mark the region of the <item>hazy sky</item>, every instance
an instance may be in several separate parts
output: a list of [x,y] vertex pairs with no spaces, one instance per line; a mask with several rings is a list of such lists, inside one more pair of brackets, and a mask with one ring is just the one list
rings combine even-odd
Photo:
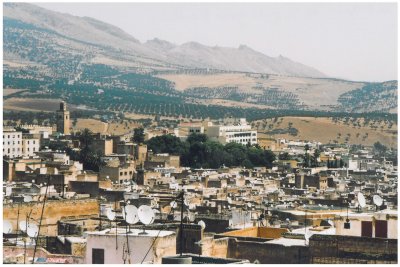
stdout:
[[238,47],[241,43],[270,56],[283,55],[291,59],[316,68],[330,76],[355,80],[378,81],[397,79],[397,3],[120,3],[116,4],[102,3],[43,3],[38,5],[53,10],[80,16],[89,16],[118,26],[142,42],[156,37],[178,44],[193,41],[208,45]]

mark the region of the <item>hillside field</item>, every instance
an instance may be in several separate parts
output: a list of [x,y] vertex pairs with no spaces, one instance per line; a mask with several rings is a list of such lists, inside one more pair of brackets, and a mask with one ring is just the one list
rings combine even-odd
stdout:
[[280,117],[282,118],[253,121],[252,125],[258,129],[259,137],[263,137],[282,138],[294,140],[301,140],[318,141],[322,143],[339,143],[358,144],[370,146],[378,141],[389,147],[397,148],[397,125],[395,122],[383,121],[368,121],[364,119],[357,119],[351,118],[346,122],[345,117],[336,121],[332,118],[320,117],[322,118],[304,117]]

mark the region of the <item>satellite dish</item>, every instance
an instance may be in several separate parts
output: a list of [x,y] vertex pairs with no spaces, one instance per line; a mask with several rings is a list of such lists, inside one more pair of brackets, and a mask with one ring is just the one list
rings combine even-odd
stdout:
[[29,224],[27,229],[27,233],[29,237],[36,237],[38,235],[39,229],[37,225],[35,224]]
[[327,224],[331,224],[329,225],[334,226],[334,222],[333,221],[329,219],[327,222],[329,223]]
[[114,221],[115,219],[115,211],[114,213],[110,207],[108,210],[107,208],[106,214],[107,218],[111,221]]
[[366,201],[364,196],[360,191],[357,196],[359,204],[361,207],[362,208],[364,208],[366,205]]
[[12,232],[13,228],[11,222],[7,220],[4,220],[3,223],[3,233],[6,234],[10,234]]
[[170,201],[170,206],[173,208],[177,208],[177,206],[178,206],[176,201],[172,201],[171,203]]
[[126,206],[122,208],[123,212],[123,217],[125,221],[129,224],[136,224],[139,220],[138,214],[138,210],[135,206],[131,205],[126,205]]
[[27,222],[25,221],[21,221],[20,220],[19,225],[20,230],[26,232],[27,228]]
[[187,206],[189,206],[190,202],[189,199],[185,198],[184,200],[184,204]]
[[24,196],[23,202],[24,201],[26,203],[32,202],[33,198],[31,197],[33,196],[28,195]]
[[374,195],[373,197],[373,201],[376,206],[382,206],[383,204],[383,199],[378,195]]
[[305,234],[305,239],[308,244],[309,238],[314,234],[309,231],[308,230]]
[[251,203],[247,203],[247,205],[250,209],[252,206],[252,204]]
[[155,217],[154,212],[151,207],[146,205],[143,205],[139,207],[138,211],[138,215],[139,219],[142,223],[146,225],[150,224],[154,221]]
[[227,197],[227,201],[230,205],[232,203],[232,199],[229,197]]
[[159,214],[161,212],[157,210],[158,209],[153,209],[154,214]]
[[202,230],[204,230],[206,226],[205,222],[201,220],[201,221],[198,222],[198,225],[200,225]]

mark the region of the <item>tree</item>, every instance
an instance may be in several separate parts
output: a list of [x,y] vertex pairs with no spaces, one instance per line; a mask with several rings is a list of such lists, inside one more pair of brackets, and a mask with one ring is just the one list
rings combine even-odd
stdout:
[[78,137],[81,145],[81,148],[84,150],[88,150],[90,145],[92,144],[93,140],[93,133],[87,128],[85,128],[82,132],[78,133]]
[[291,158],[292,157],[288,154],[290,153],[285,152],[280,154],[279,155],[279,160],[290,160]]
[[145,136],[144,132],[144,128],[135,128],[134,131],[133,138],[132,136],[132,141],[138,144],[140,144],[144,142]]

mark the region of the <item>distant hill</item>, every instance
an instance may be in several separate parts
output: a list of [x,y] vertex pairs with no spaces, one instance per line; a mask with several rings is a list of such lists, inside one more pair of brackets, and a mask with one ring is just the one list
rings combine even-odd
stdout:
[[[210,68],[235,71],[255,72],[308,77],[325,77],[324,74],[315,69],[281,56],[277,57],[270,57],[243,45],[238,48],[211,47],[192,42],[177,45],[157,39],[142,43],[136,39],[115,26],[87,17],[79,17],[47,10],[31,4],[19,3],[4,3],[4,19],[12,19],[45,30],[50,30],[51,38],[68,39],[68,42],[79,43],[116,51],[121,50],[128,55],[152,59],[156,61],[163,61],[165,66],[172,64],[193,68]],[[158,69],[160,65],[155,65],[151,62],[147,62],[147,68]],[[142,64],[146,65],[142,58]]]

